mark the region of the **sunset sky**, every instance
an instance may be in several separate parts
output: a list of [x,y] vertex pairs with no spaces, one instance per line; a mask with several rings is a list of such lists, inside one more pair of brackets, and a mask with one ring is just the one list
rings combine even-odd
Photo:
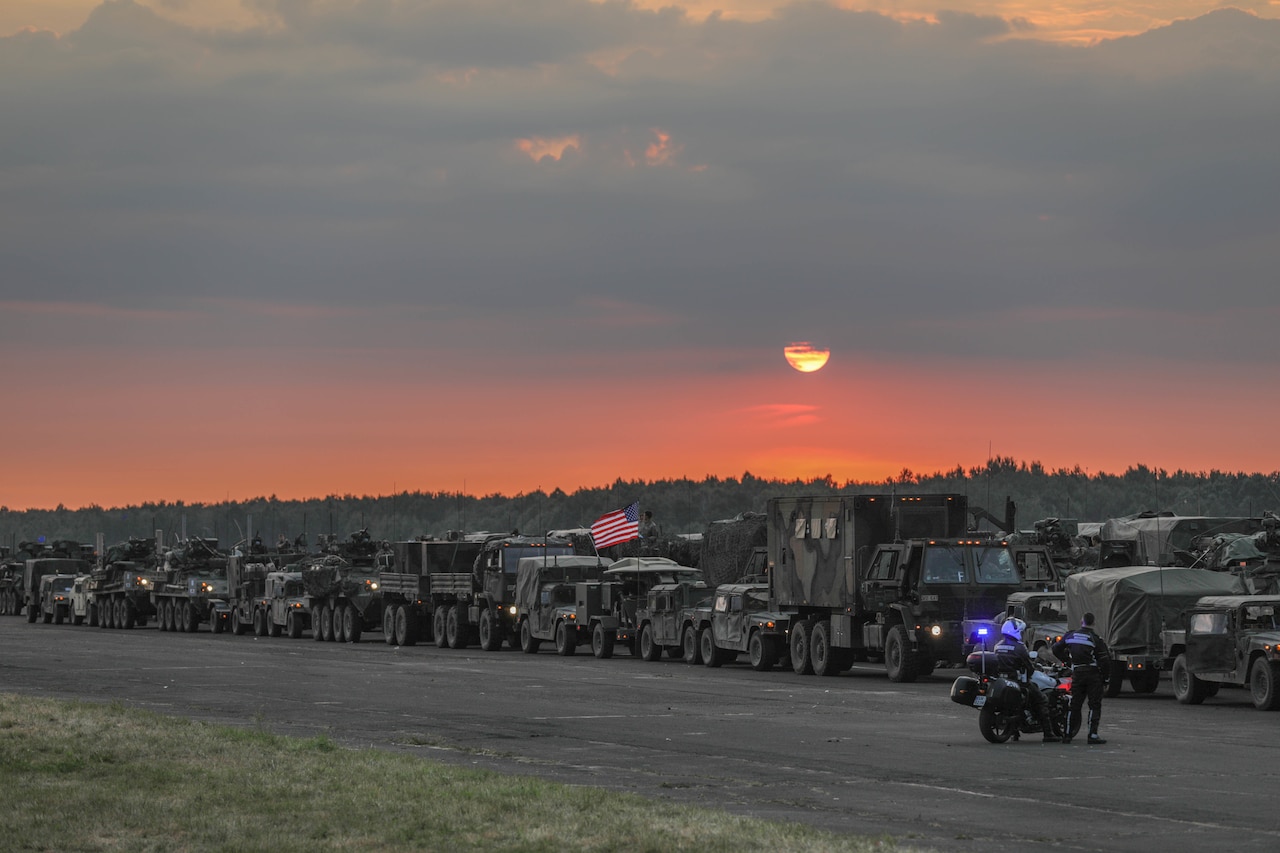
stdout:
[[[0,505],[16,508],[406,491],[522,492],[684,476],[832,477],[864,480],[983,464],[990,454],[1117,474],[1137,463],[1174,470],[1280,471],[1271,443],[1280,419],[1280,3],[1001,1],[599,3],[583,0],[9,0],[0,4],[0,368],[9,402],[0,425]],[[801,340],[831,351],[826,367],[810,374],[789,368],[782,349]]]

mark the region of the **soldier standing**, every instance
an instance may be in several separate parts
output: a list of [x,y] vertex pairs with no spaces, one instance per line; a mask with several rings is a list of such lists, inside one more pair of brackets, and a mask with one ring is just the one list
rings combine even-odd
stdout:
[[641,538],[647,539],[651,539],[659,537],[661,533],[659,525],[653,519],[653,512],[646,510],[643,514],[643,518],[639,526],[638,533]]
[[1104,686],[1111,669],[1111,658],[1106,644],[1093,628],[1095,618],[1093,613],[1087,611],[1083,616],[1080,628],[1067,633],[1052,648],[1053,653],[1060,660],[1069,662],[1072,667],[1072,696],[1067,721],[1067,729],[1062,740],[1063,744],[1071,743],[1073,725],[1078,728],[1081,713],[1087,698],[1089,709],[1089,730],[1087,742],[1091,745],[1099,745],[1107,742],[1098,735]]

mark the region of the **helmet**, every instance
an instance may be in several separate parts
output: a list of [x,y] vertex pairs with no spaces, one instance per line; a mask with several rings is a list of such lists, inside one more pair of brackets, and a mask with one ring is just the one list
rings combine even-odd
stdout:
[[1007,620],[1002,624],[1001,631],[1004,636],[1016,641],[1022,642],[1023,633],[1027,627],[1025,621],[1015,617]]

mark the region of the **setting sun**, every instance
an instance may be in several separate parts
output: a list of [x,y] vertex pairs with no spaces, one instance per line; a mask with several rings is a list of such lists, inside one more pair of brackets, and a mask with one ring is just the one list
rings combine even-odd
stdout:
[[830,354],[829,349],[818,347],[809,342],[791,342],[784,347],[784,356],[791,367],[800,372],[809,373],[820,370],[828,361]]

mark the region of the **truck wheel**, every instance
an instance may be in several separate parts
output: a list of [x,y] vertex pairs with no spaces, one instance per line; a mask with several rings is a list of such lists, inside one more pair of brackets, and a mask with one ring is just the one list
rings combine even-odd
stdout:
[[748,646],[748,654],[751,667],[757,671],[768,671],[772,669],[776,661],[777,655],[775,644],[771,638],[767,638],[758,630],[751,635]]
[[434,639],[435,643],[438,648],[448,648],[448,641],[446,631],[447,615],[448,609],[445,605],[439,605],[434,608],[432,622]]
[[1110,676],[1104,690],[1104,696],[1107,698],[1115,698],[1120,694],[1127,671],[1126,663],[1119,661],[1113,661]]
[[1003,715],[998,713],[992,705],[984,705],[980,712],[979,721],[979,728],[985,739],[992,743],[1006,743],[1016,730],[1018,722],[1018,715]]
[[810,656],[814,673],[820,676],[836,676],[842,671],[839,665],[840,659],[838,650],[832,648],[830,642],[830,627],[828,622],[820,621],[813,624],[810,634]]
[[521,621],[519,630],[520,644],[522,652],[529,654],[533,654],[537,652],[540,645],[540,640],[532,636],[532,631],[529,623],[527,619]]
[[71,618],[72,624],[76,626],[79,626],[84,624],[85,617],[80,614],[73,614]]
[[687,625],[684,629],[682,636],[683,658],[685,663],[692,665],[701,665],[703,662],[700,641],[696,629],[691,625]]
[[335,604],[332,610],[332,619],[334,642],[343,643],[347,642],[347,635],[345,629],[346,622],[345,617],[347,607],[340,604]]
[[1158,688],[1160,681],[1160,674],[1159,670],[1143,669],[1145,670],[1136,670],[1131,673],[1129,677],[1130,684],[1135,693],[1144,694],[1154,693]]
[[890,681],[900,683],[914,682],[918,674],[918,656],[915,650],[911,649],[905,626],[899,624],[892,626],[886,638],[885,651],[885,665]]
[[314,605],[311,609],[311,628],[313,637],[313,641],[320,642],[324,639],[321,626],[322,620],[322,608]]
[[807,675],[813,674],[813,668],[810,651],[810,639],[812,627],[812,622],[802,620],[794,623],[791,632],[789,649],[792,668],[795,673]]
[[1179,654],[1173,663],[1171,677],[1175,697],[1180,704],[1199,705],[1207,698],[1207,693],[1204,689],[1205,682],[1200,679],[1190,672],[1185,654]]
[[167,618],[168,601],[162,598],[156,605],[157,613],[157,629],[162,632],[167,632],[169,629]]
[[261,609],[255,609],[253,616],[253,623],[254,635],[258,637],[265,637],[267,633],[266,626],[266,617],[265,612]]
[[480,613],[479,624],[479,642],[482,649],[486,651],[497,651],[501,649],[502,643],[502,633],[494,623],[493,611],[489,607]]
[[320,605],[320,633],[322,641],[327,642],[332,642],[334,638],[333,617],[333,612],[328,606]]
[[193,604],[187,603],[184,608],[184,612],[186,616],[187,629],[188,633],[197,633],[199,630],[199,624],[200,620],[198,610]]
[[711,668],[718,668],[723,664],[724,658],[716,644],[711,626],[702,628],[699,639],[701,653],[704,665]]
[[556,653],[561,656],[573,656],[576,650],[576,629],[571,631],[568,625],[565,621],[561,621],[556,626],[554,637]]
[[1276,682],[1280,681],[1280,672],[1278,667],[1264,658],[1258,656],[1251,667],[1249,685],[1254,705],[1258,710],[1267,711],[1274,711],[1280,708],[1280,685]]
[[353,606],[349,606],[344,609],[343,625],[344,623],[344,633],[346,641],[352,643],[359,643],[361,639],[363,627],[362,620],[362,614]]
[[653,662],[659,660],[661,656],[662,649],[654,640],[651,625],[647,623],[641,629],[639,644],[640,644],[640,657],[647,662]]
[[290,639],[300,639],[303,633],[302,616],[301,612],[297,611],[290,611],[287,616],[286,621],[287,632]]
[[267,635],[274,638],[282,636],[282,627],[275,619],[270,610],[264,610],[264,618],[266,622]]
[[241,618],[238,605],[232,612],[231,617],[231,626],[232,634],[236,636],[242,636],[245,632],[245,627]]
[[53,611],[48,611],[42,612],[42,618],[41,620],[43,624],[50,624],[54,621],[56,606]]
[[418,642],[419,629],[418,612],[407,606],[399,606],[396,611],[396,625],[395,630],[397,643],[402,646],[413,646]]
[[219,611],[211,610],[210,615],[210,629],[213,634],[222,634],[225,630],[226,626],[222,615]]
[[129,601],[125,601],[122,608],[123,612],[122,624],[125,629],[133,629],[140,621],[134,604]]
[[28,603],[26,611],[27,619],[28,623],[35,623],[38,615],[34,606]]
[[469,644],[468,628],[463,619],[462,604],[455,604],[449,608],[446,620],[446,634],[450,648],[457,649],[465,649]]
[[394,605],[388,604],[384,609],[382,623],[384,642],[389,645],[396,645],[395,630],[395,619],[396,609]]
[[170,599],[167,603],[164,616],[167,630],[173,632],[184,630],[180,617],[180,608],[178,602]]
[[606,630],[602,623],[597,622],[592,633],[592,650],[595,657],[599,659],[607,659],[613,656],[616,639],[616,632],[612,630]]

